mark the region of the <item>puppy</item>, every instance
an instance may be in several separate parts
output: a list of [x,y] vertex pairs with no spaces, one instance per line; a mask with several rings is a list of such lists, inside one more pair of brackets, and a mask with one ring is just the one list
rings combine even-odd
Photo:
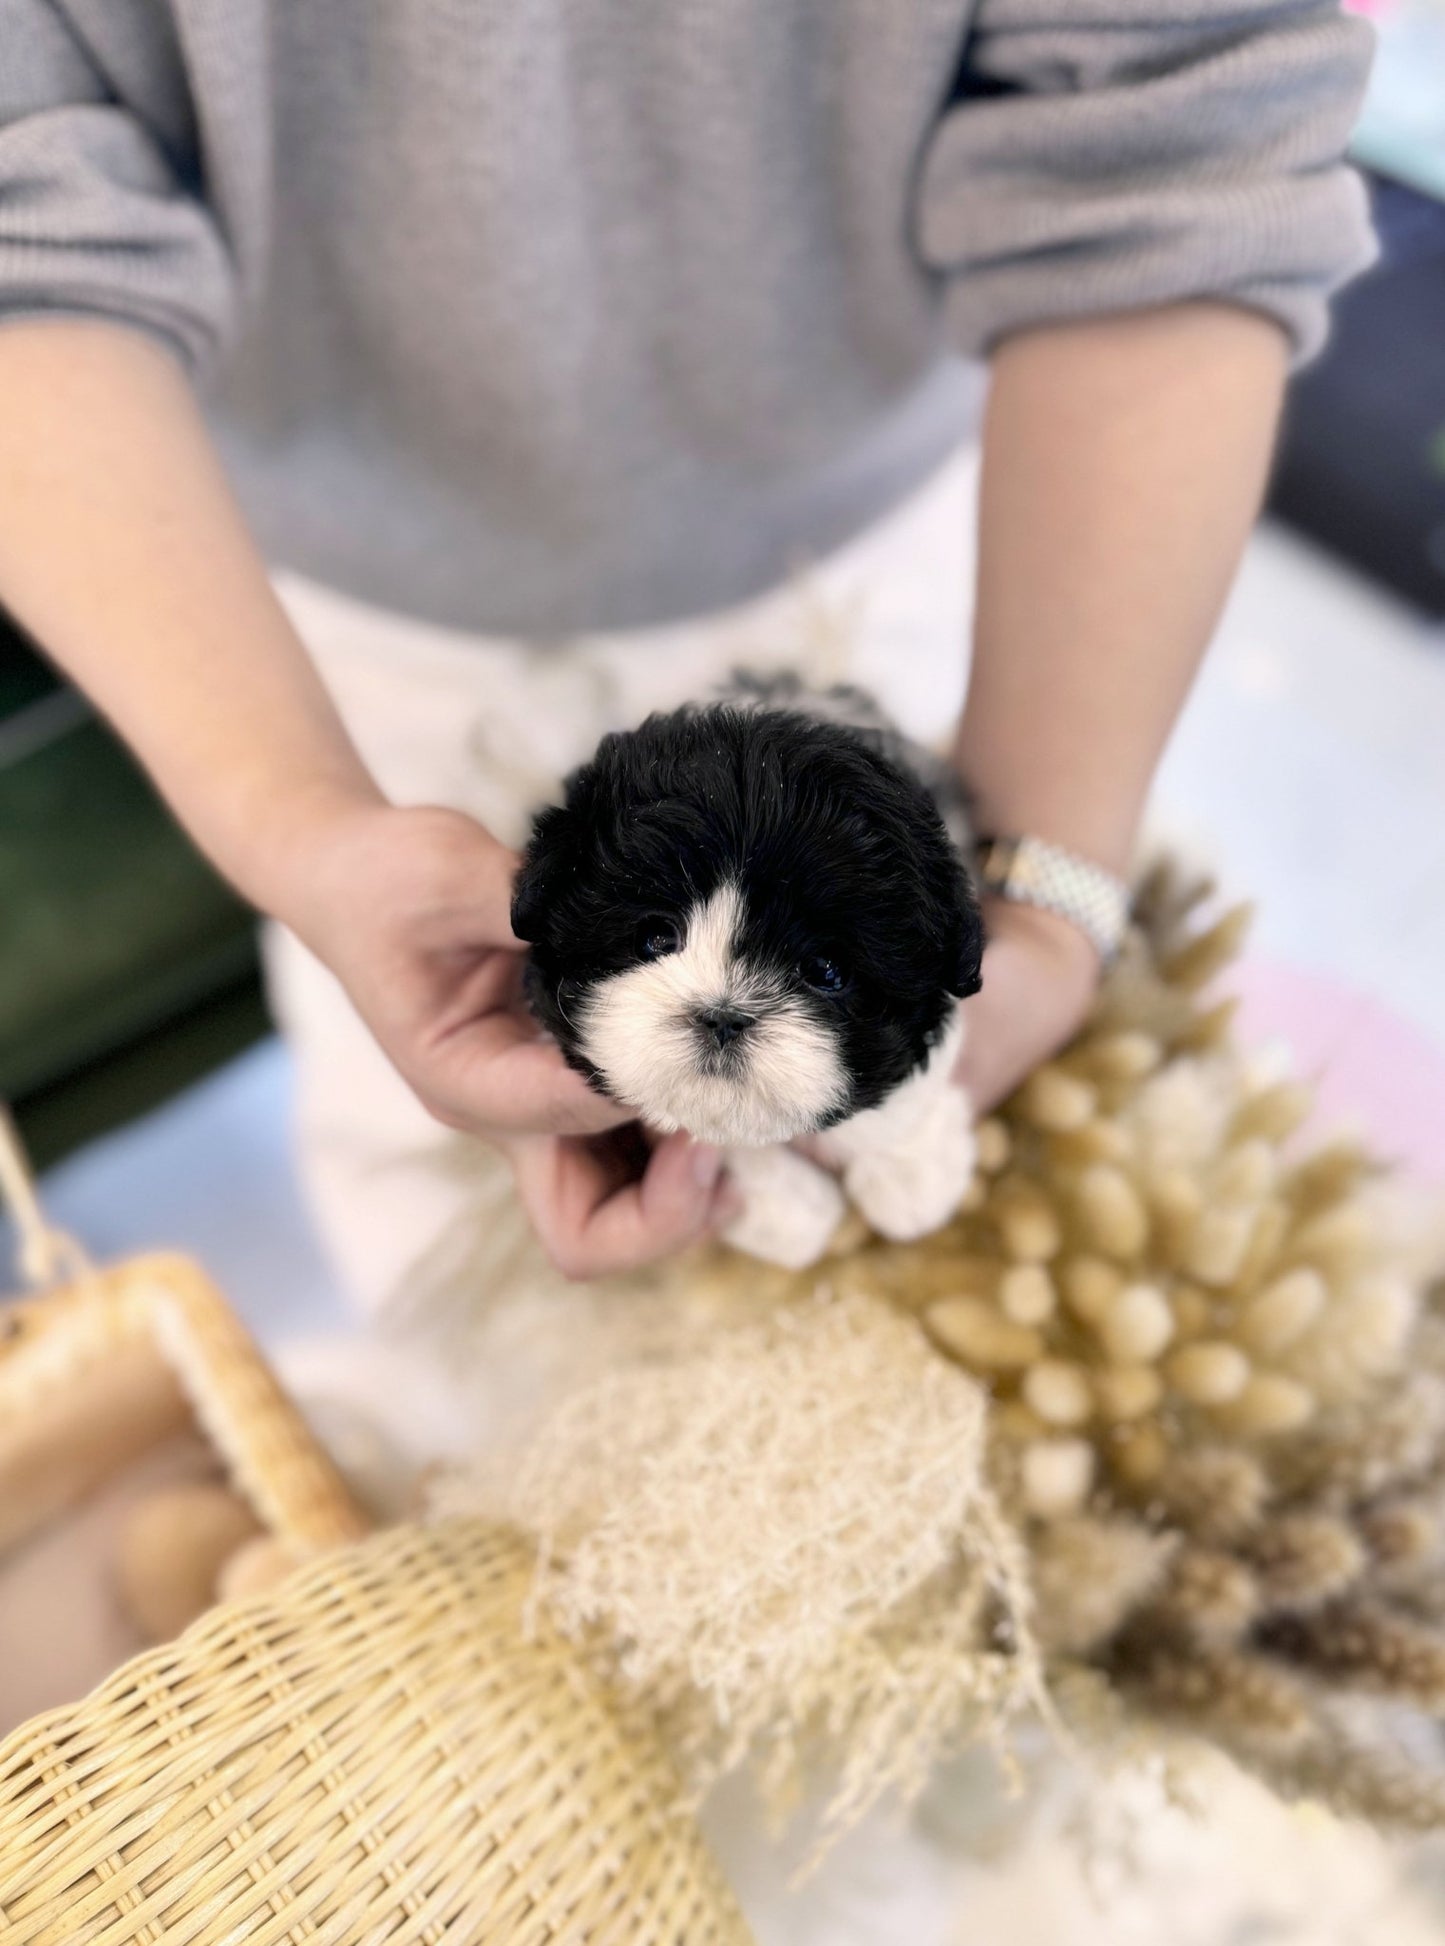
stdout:
[[[822,1255],[846,1207],[833,1170],[871,1225],[900,1240],[936,1229],[956,1208],[972,1175],[971,1114],[950,1076],[961,1040],[958,1001],[978,989],[983,927],[961,851],[920,771],[927,761],[891,732],[862,693],[741,680],[725,701],[651,717],[635,730],[610,735],[566,783],[564,802],[540,813],[516,883],[511,924],[529,945],[530,1004],[573,1068],[656,1130],[682,1130],[724,1148],[745,1204],[728,1240],[762,1258],[799,1268]],[[826,1169],[784,1146],[806,1136]]]

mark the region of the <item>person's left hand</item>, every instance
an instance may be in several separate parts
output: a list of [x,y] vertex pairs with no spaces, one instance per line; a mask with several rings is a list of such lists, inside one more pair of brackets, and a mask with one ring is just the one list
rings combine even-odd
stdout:
[[1099,982],[1101,962],[1085,936],[1068,921],[1035,907],[995,900],[985,907],[987,938],[980,991],[964,1003],[965,1043],[956,1073],[979,1114],[986,1113],[1073,1036],[1087,1016]]

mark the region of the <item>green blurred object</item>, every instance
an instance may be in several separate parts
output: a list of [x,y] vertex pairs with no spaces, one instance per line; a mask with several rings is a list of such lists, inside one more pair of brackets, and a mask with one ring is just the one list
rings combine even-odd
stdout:
[[158,1103],[255,1041],[268,1028],[260,993],[254,917],[197,855],[124,748],[74,691],[62,685],[28,644],[0,618],[0,1097],[12,1101],[27,1141],[42,1164]]

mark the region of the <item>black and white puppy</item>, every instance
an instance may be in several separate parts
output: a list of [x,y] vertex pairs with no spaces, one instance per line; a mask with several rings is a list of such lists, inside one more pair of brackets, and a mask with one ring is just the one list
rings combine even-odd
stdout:
[[808,1134],[874,1228],[899,1240],[927,1233],[953,1214],[973,1172],[969,1104],[949,1079],[961,1038],[957,1001],[978,988],[983,928],[960,848],[921,772],[928,761],[889,730],[861,692],[742,680],[726,701],[651,717],[636,729],[606,736],[593,758],[567,780],[563,802],[540,813],[516,883],[511,923],[529,946],[528,997],[570,1063],[600,1090],[661,1131],[680,1129],[724,1148],[746,1207],[728,1237],[754,1254],[799,1268],[822,1253],[845,1207],[835,1176],[783,1145]]

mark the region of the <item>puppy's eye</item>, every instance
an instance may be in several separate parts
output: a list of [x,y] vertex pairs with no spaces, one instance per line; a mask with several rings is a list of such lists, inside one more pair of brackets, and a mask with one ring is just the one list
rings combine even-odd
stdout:
[[830,995],[840,994],[847,986],[847,974],[835,960],[814,954],[799,961],[798,971],[801,978],[806,985],[818,992]]
[[641,957],[647,960],[656,960],[677,952],[683,944],[681,928],[673,921],[659,916],[653,916],[644,921],[638,930],[637,947]]

